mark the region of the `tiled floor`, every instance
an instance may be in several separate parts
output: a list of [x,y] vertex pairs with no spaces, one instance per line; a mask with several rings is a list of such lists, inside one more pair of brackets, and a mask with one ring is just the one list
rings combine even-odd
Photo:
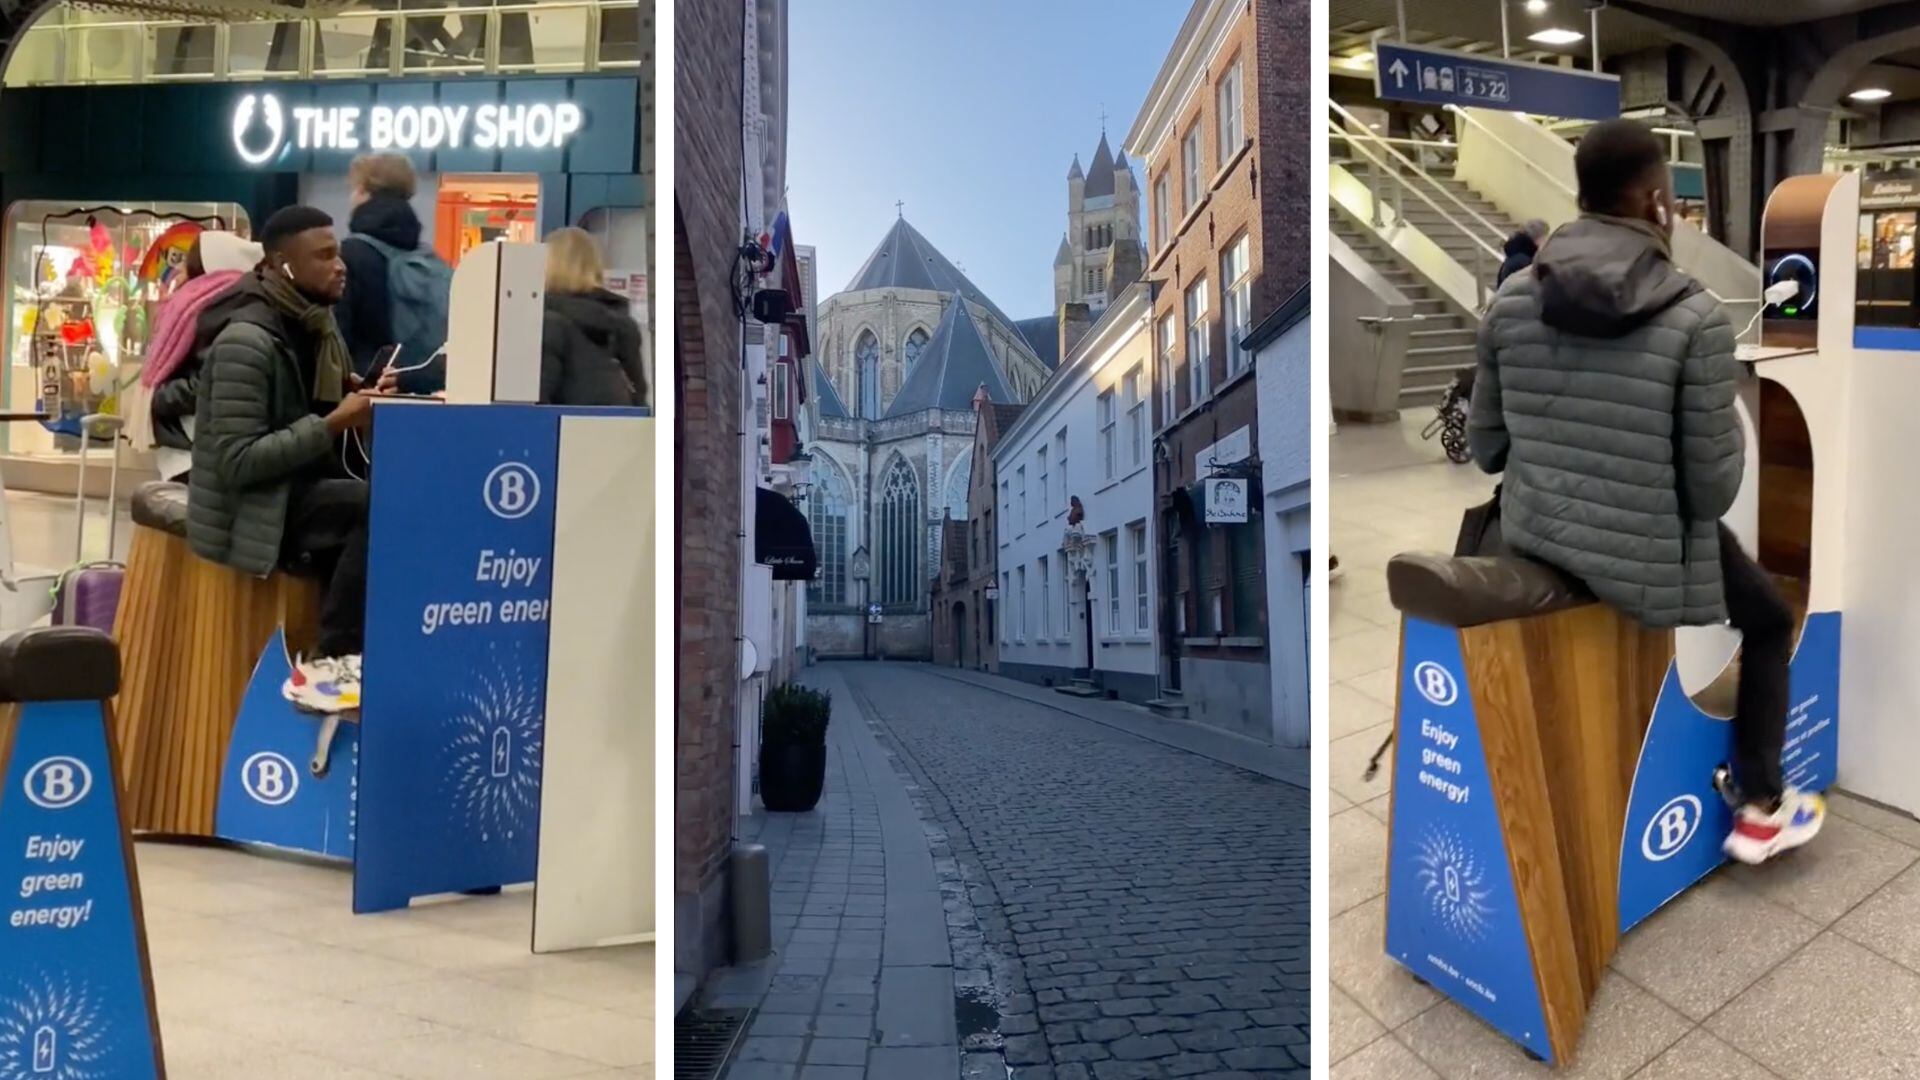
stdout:
[[[376,916],[353,916],[348,870],[223,848],[142,841],[136,848],[166,1061],[174,1080],[371,1080],[465,1078],[653,1077],[655,955],[651,945],[535,957],[529,949],[533,894],[525,889],[494,897],[473,897]],[[72,562],[72,502],[35,495],[11,495],[5,502],[17,565],[56,568]],[[91,558],[105,552],[105,523],[97,519],[89,537]],[[123,517],[117,539],[123,556],[131,529]]]
[[[1920,1070],[1920,822],[1838,794],[1828,825],[1814,845],[1775,865],[1718,872],[1627,936],[1593,1008],[1577,1060],[1562,1076],[1667,1080],[1751,1077],[1910,1077]],[[1331,794],[1331,1055],[1335,1079],[1554,1076],[1457,1006],[1416,982],[1382,953],[1388,760],[1371,783],[1360,780],[1366,763],[1390,730],[1397,619],[1386,597],[1383,569],[1388,557],[1405,550],[1450,550],[1462,509],[1486,498],[1493,482],[1470,466],[1452,466],[1416,433],[1428,415],[1414,415],[1398,426],[1344,425],[1332,440],[1331,543],[1348,574],[1332,587]]]

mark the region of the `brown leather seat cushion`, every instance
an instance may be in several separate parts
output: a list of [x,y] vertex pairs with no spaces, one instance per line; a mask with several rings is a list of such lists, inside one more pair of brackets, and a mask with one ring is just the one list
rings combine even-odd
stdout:
[[119,687],[119,652],[112,638],[99,630],[83,627],[46,627],[20,631],[0,641],[0,702],[105,700],[117,694]]
[[1504,620],[1546,615],[1596,601],[1580,582],[1539,562],[1513,557],[1455,557],[1433,554],[1410,553],[1393,557],[1387,568],[1390,601],[1404,614],[1438,625],[1465,628]]
[[134,524],[156,529],[184,538],[187,532],[188,506],[188,490],[185,484],[166,481],[152,481],[140,485],[133,494],[131,512]]

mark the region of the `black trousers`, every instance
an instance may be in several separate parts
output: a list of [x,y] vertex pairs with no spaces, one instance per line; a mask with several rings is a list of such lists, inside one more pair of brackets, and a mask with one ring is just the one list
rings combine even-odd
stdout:
[[1720,525],[1720,550],[1725,596],[1730,622],[1743,636],[1734,725],[1734,755],[1730,764],[1736,786],[1745,801],[1771,803],[1783,793],[1782,760],[1789,708],[1789,670],[1795,625],[1795,615],[1766,570],[1745,552],[1725,524]]
[[348,479],[322,479],[296,482],[290,495],[282,544],[282,565],[288,572],[321,578],[326,584],[319,616],[318,656],[331,657],[362,654],[365,627],[368,526],[368,488],[364,482]]

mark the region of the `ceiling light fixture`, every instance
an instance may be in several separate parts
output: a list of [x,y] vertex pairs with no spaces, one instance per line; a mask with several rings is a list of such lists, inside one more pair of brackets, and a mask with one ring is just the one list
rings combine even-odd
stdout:
[[1547,0],[1526,0],[1525,7],[1528,13],[1534,15],[1540,15],[1545,14],[1548,8]]
[[1849,96],[1852,100],[1869,102],[1885,100],[1893,95],[1889,89],[1881,88],[1864,88],[1853,92]]
[[1585,39],[1585,35],[1573,30],[1562,28],[1549,28],[1537,32],[1529,36],[1528,40],[1544,45],[1555,46],[1564,46],[1573,44]]

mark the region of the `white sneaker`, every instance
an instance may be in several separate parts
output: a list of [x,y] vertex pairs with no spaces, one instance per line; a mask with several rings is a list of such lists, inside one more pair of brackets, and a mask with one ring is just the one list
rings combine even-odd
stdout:
[[1777,809],[1770,812],[1755,804],[1744,805],[1735,811],[1733,830],[1724,843],[1723,849],[1729,857],[1750,865],[1762,863],[1775,854],[1804,845],[1816,836],[1824,821],[1826,809],[1823,797],[1789,787],[1784,792]]
[[360,707],[361,657],[357,655],[339,657],[322,657],[309,660],[296,660],[291,675],[283,684],[283,697],[303,710],[321,713],[338,713],[354,711]]

